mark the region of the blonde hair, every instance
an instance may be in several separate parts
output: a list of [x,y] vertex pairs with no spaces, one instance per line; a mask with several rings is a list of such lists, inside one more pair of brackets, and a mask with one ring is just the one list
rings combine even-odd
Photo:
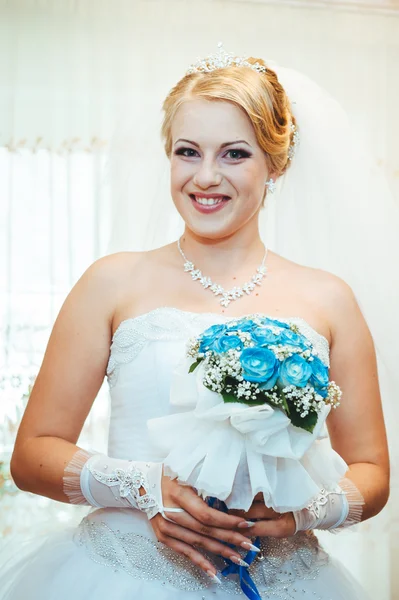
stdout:
[[163,103],[164,117],[161,130],[166,155],[170,158],[172,150],[172,138],[171,131],[173,119],[179,107],[186,101],[199,98],[211,101],[228,101],[243,109],[252,123],[258,144],[264,152],[270,172],[278,176],[283,174],[291,162],[288,158],[288,151],[293,139],[293,131],[290,124],[295,124],[295,119],[292,114],[290,102],[274,71],[268,68],[262,59],[256,59],[251,57],[246,60],[252,64],[256,62],[267,67],[265,74],[258,72],[248,67],[231,66],[214,70],[209,72],[197,72],[186,75],[173,87]]

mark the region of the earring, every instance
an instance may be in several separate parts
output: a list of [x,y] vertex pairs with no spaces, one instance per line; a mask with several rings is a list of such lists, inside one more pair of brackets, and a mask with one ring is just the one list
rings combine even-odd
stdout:
[[270,180],[264,183],[267,188],[269,193],[272,194],[274,193],[276,189],[276,184],[275,182],[271,177]]

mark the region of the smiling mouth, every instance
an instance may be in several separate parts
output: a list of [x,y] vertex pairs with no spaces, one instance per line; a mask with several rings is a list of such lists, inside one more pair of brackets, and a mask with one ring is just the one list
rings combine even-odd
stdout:
[[197,195],[191,194],[190,193],[190,198],[196,202],[200,205],[205,206],[215,206],[222,203],[227,201],[231,199],[230,198],[229,196],[223,196],[205,197]]

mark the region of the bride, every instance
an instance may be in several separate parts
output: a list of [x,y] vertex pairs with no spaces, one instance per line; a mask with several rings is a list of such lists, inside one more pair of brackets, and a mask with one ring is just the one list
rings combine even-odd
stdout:
[[[0,570],[0,600],[59,600],[156,598],[160,600],[226,598],[233,594],[257,598],[364,599],[365,594],[347,572],[322,550],[312,529],[336,530],[380,513],[387,501],[389,485],[388,456],[373,340],[350,285],[332,273],[293,262],[265,247],[259,231],[259,218],[264,202],[294,167],[305,130],[275,72],[261,60],[236,58],[221,49],[217,55],[195,63],[165,98],[162,132],[170,165],[172,199],[185,224],[183,236],[173,243],[145,252],[121,252],[101,258],[88,268],[67,297],[55,323],[39,373],[19,430],[11,465],[17,487],[61,501],[94,507],[77,528],[33,543]],[[214,324],[226,323],[238,316],[263,314],[294,325],[313,343],[317,353],[343,391],[341,406],[329,415],[327,423],[332,446],[349,466],[344,478],[334,490],[321,490],[311,505],[301,510],[279,514],[266,506],[258,493],[247,513],[241,510],[220,511],[208,504],[192,488],[163,474],[163,457],[149,441],[147,420],[170,413],[169,392],[172,374],[188,339]],[[109,382],[112,404],[108,456],[78,448],[79,434],[106,373]],[[222,574],[227,562],[237,565],[236,575]],[[258,283],[244,286],[255,273]]]

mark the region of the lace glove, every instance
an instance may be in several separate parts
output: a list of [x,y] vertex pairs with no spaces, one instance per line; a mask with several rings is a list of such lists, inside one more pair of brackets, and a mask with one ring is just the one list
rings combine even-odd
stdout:
[[65,470],[63,480],[63,490],[71,504],[87,504],[98,508],[111,507],[128,507],[138,509],[146,513],[149,520],[163,510],[161,482],[163,471],[163,463],[143,462],[111,458],[103,454],[96,454],[80,449],[75,454]]
[[364,503],[363,497],[352,481],[344,477],[334,490],[329,490],[322,489],[319,493],[306,508],[293,512],[296,528],[295,532],[316,529],[327,530],[336,533],[361,521]]

